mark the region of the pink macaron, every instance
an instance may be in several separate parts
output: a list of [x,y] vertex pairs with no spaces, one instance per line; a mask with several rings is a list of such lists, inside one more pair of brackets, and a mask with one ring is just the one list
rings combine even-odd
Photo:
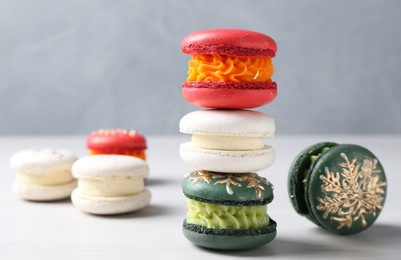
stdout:
[[236,29],[209,29],[195,32],[188,35],[184,38],[181,44],[181,48],[184,53],[194,56],[189,62],[188,78],[183,84],[182,93],[183,97],[189,102],[195,105],[208,108],[226,108],[230,109],[253,108],[267,104],[274,100],[277,94],[277,85],[271,78],[273,74],[274,70],[271,60],[275,55],[277,50],[277,46],[274,40],[270,37],[264,34],[251,31]]

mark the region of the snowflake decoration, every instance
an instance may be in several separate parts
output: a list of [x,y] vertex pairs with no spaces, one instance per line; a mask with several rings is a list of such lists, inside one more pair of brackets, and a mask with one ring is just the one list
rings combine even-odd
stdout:
[[239,182],[247,182],[247,188],[254,188],[255,192],[257,198],[261,198],[264,187],[262,184],[266,184],[272,187],[274,186],[265,178],[258,175],[254,173],[230,174],[221,174],[213,172],[205,171],[195,171],[191,174],[197,175],[189,178],[193,185],[194,184],[200,181],[204,181],[210,183],[214,179],[216,180],[214,185],[226,185],[226,190],[229,195],[233,195],[234,193],[233,186],[242,187],[242,184]]
[[233,188],[232,190],[232,185],[237,187],[241,187],[242,185],[237,181],[241,181],[241,180],[231,175],[224,176],[222,175],[215,175],[214,178],[218,179],[214,184],[214,185],[219,184],[225,184],[226,186],[226,190],[229,195],[233,195],[234,193]]
[[[212,176],[211,172],[203,171],[195,171],[191,173],[194,174],[196,174],[196,176],[190,178],[190,182],[191,180],[192,184],[194,184],[200,181],[204,181],[208,183],[210,183],[212,178]],[[189,174],[184,177],[188,177],[191,175]]]
[[358,163],[356,158],[349,160],[346,154],[341,153],[341,157],[346,161],[338,165],[342,168],[342,173],[336,172],[331,172],[326,166],[325,171],[326,175],[321,175],[320,178],[322,181],[321,191],[325,194],[324,198],[318,198],[319,204],[317,207],[318,210],[324,211],[323,218],[327,219],[330,213],[333,215],[329,219],[338,223],[337,229],[339,230],[344,227],[351,228],[354,221],[360,220],[362,228],[367,226],[366,215],[371,213],[374,217],[383,207],[384,197],[386,182],[382,182],[377,174],[381,172],[377,167],[377,159],[367,158],[363,160],[362,165]]

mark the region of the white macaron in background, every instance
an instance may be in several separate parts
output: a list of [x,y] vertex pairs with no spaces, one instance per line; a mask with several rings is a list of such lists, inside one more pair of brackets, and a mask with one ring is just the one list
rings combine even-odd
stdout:
[[10,159],[10,166],[16,173],[16,180],[13,185],[13,190],[23,199],[35,201],[50,201],[64,199],[70,196],[72,191],[76,186],[76,182],[71,173],[71,168],[73,164],[77,159],[75,155],[69,151],[64,149],[44,148],[35,148],[33,149],[28,149],[15,153]]
[[120,214],[135,211],[145,207],[149,204],[151,198],[151,194],[149,190],[145,188],[144,179],[149,175],[149,169],[147,163],[140,159],[131,156],[119,155],[93,155],[80,158],[72,167],[73,176],[78,179],[78,186],[72,193],[71,198],[74,205],[81,210],[87,213],[105,215]]
[[249,110],[237,110],[207,109],[192,112],[184,116],[180,121],[179,128],[182,133],[192,134],[192,138],[191,142],[181,144],[180,151],[181,158],[186,162],[199,169],[211,171],[232,173],[251,172],[262,170],[270,166],[275,161],[275,150],[270,146],[265,144],[264,137],[273,137],[275,132],[275,123],[273,118],[261,112]]

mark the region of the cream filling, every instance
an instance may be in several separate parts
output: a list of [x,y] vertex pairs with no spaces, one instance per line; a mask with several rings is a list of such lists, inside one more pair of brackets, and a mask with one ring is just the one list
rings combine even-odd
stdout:
[[197,201],[196,200],[188,199],[187,201],[188,211],[186,219],[188,223],[200,225],[209,228],[222,228],[227,229],[232,228],[239,229],[260,228],[268,226],[270,219],[266,212],[267,208],[267,205],[247,206],[235,206],[219,205]]
[[216,150],[230,150],[234,151],[243,150],[260,150],[265,146],[263,138],[259,137],[251,137],[229,136],[221,136],[199,135],[192,135],[192,144],[197,147],[202,148]]
[[78,187],[83,195],[102,197],[112,197],[127,196],[135,194],[140,192],[144,190],[144,182],[143,177],[102,177],[100,178],[80,178],[78,181]]
[[73,181],[74,179],[70,171],[62,171],[64,172],[60,172],[41,174],[27,174],[19,172],[16,173],[16,178],[17,182],[32,185],[41,185],[45,186],[58,185],[68,183]]

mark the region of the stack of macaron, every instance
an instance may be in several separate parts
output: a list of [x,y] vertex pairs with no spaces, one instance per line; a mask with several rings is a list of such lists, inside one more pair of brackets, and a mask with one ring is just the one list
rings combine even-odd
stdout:
[[187,198],[188,212],[183,224],[183,233],[193,243],[202,247],[224,250],[247,249],[263,245],[274,239],[276,235],[276,224],[266,212],[267,206],[273,199],[273,185],[265,178],[256,173],[270,166],[275,160],[274,148],[264,143],[264,137],[272,137],[275,132],[275,124],[273,118],[263,113],[248,109],[259,107],[274,100],[277,94],[277,85],[271,79],[273,68],[271,60],[275,55],[277,48],[273,39],[261,33],[236,29],[212,29],[191,33],[183,39],[181,46],[183,52],[193,56],[190,61],[187,81],[183,83],[182,94],[189,103],[206,108],[186,114],[180,121],[180,132],[193,135],[191,141],[180,145],[180,157],[197,169],[186,175],[182,183],[183,192]]

